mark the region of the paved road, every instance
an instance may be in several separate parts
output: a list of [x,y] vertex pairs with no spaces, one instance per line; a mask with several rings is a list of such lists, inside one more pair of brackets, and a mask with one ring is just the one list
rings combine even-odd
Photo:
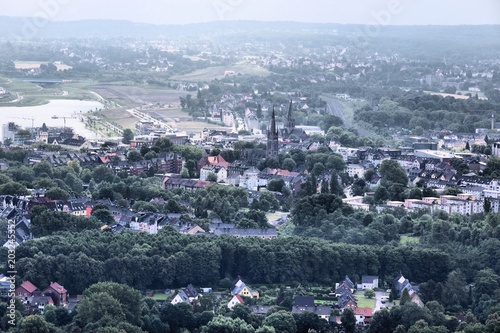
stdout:
[[376,291],[375,293],[375,297],[376,301],[374,310],[372,311],[374,312],[378,311],[382,308],[388,307],[389,305],[388,297],[385,304],[382,303],[382,298],[387,296],[386,292],[382,291]]
[[334,98],[322,95],[321,98],[326,101],[327,105],[326,111],[330,114],[339,117],[343,121],[344,127],[349,129],[352,128],[356,130],[361,136],[365,136],[370,137],[375,133],[373,132],[361,127],[354,124],[352,117],[348,115],[345,110],[344,106],[341,102]]
[[349,129],[352,125],[352,120],[350,119],[346,116],[344,107],[338,100],[324,96],[320,97],[327,102],[327,109],[326,109],[329,114],[334,115],[338,117],[343,120],[344,126]]

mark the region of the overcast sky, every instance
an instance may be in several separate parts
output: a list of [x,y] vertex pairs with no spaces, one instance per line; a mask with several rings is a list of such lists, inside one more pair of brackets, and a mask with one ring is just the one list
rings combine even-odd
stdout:
[[180,24],[226,20],[298,21],[303,22],[372,24],[371,23],[404,25],[411,24],[452,24],[500,24],[500,0],[373,0],[0,0],[1,8],[0,15],[13,16],[42,16],[54,20],[107,19],[121,19],[142,23],[165,24]]

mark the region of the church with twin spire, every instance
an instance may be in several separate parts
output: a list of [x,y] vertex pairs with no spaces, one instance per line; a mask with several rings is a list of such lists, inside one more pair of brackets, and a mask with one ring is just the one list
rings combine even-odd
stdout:
[[279,146],[279,135],[278,130],[276,125],[275,112],[274,106],[273,106],[271,122],[270,128],[268,130],[267,137],[266,154],[266,158],[271,158],[277,160],[278,160]]
[[287,117],[284,128],[278,129],[276,123],[275,112],[274,105],[273,108],[270,127],[268,130],[267,136],[266,157],[271,158],[278,160],[279,148],[279,139],[280,135],[283,139],[289,139],[292,135],[298,138],[302,139],[308,136],[303,131],[296,128],[295,125],[295,120],[292,116],[292,100],[290,100]]

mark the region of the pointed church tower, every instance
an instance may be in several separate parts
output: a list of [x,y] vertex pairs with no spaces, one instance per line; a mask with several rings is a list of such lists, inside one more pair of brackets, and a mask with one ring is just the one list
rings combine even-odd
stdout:
[[273,107],[272,116],[270,129],[268,130],[267,137],[267,142],[266,157],[271,158],[278,160],[278,131],[276,127],[276,123],[275,116],[274,105]]
[[292,118],[292,98],[290,101],[288,113],[286,124],[285,128],[287,129],[287,134],[290,135],[294,129],[295,127],[295,119]]

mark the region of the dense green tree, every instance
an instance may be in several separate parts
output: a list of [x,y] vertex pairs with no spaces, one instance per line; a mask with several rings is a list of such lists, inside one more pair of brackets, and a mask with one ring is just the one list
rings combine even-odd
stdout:
[[108,208],[104,209],[97,209],[93,208],[91,212],[91,216],[92,216],[102,223],[105,224],[110,224],[115,222],[114,218],[109,209]]
[[243,320],[248,323],[249,323],[249,316],[252,312],[249,307],[246,306],[241,304],[238,304],[234,306],[231,311],[231,318],[235,319],[238,318]]
[[183,328],[190,330],[194,328],[196,324],[196,321],[193,313],[193,309],[191,305],[187,303],[180,303],[173,305],[168,303],[161,309],[160,318],[163,322],[168,324],[172,332],[179,332],[180,329]]
[[375,293],[372,289],[366,288],[364,292],[364,296],[367,298],[373,298],[375,297]]
[[106,292],[95,292],[87,295],[81,300],[78,306],[76,321],[79,323],[80,327],[84,328],[91,325],[98,325],[96,327],[115,326],[124,321],[126,317],[119,300],[118,300]]
[[[389,311],[385,308],[374,313],[368,329],[368,333],[380,333],[391,332],[394,325],[393,320]],[[405,328],[402,332],[406,332]]]
[[48,177],[52,177],[53,175],[53,170],[52,166],[48,161],[44,160],[38,163],[37,163],[33,166],[33,170],[36,175],[46,174]]
[[130,162],[138,162],[143,160],[144,158],[141,154],[141,153],[135,150],[131,150],[127,155],[127,161]]
[[74,193],[79,194],[83,191],[83,184],[82,180],[78,178],[75,174],[71,173],[69,173],[65,176],[64,180],[64,184],[65,182],[67,185]]
[[[122,312],[126,321],[134,325],[139,324],[140,320],[141,296],[139,292],[127,285],[110,282],[100,282],[91,286],[84,291],[85,298],[99,299],[100,297],[109,296],[108,300],[113,303],[118,302],[117,313],[120,317]],[[93,309],[94,313],[98,314],[97,309]],[[94,297],[92,295],[98,295],[98,297]],[[110,312],[115,310],[109,309]],[[79,309],[78,315],[80,315],[80,311]],[[100,305],[101,309],[104,306]],[[104,314],[107,312],[101,312]]]
[[295,333],[297,329],[296,323],[294,318],[291,313],[284,311],[278,311],[267,316],[264,320],[262,324],[265,326],[270,326],[274,328],[277,333]]
[[342,325],[344,328],[346,333],[353,333],[355,332],[356,324],[356,320],[355,315],[353,310],[349,308],[345,308],[342,312],[341,317],[341,321]]
[[60,307],[48,306],[44,308],[44,316],[47,322],[54,324],[56,326],[63,326],[71,323],[72,319],[66,307]]
[[374,195],[374,199],[375,203],[382,203],[390,199],[390,195],[386,187],[382,186],[379,186],[375,191]]
[[294,316],[296,322],[297,328],[297,333],[307,333],[311,330],[315,330],[315,331],[319,332],[326,322],[318,317],[315,313],[307,311],[301,313]]
[[284,187],[286,186],[284,181],[283,178],[278,178],[280,179],[272,179],[268,182],[267,187],[267,188],[269,191],[278,192],[282,192]]
[[4,184],[0,185],[0,194],[3,195],[24,195],[28,194],[28,191],[26,187],[22,184],[17,182],[11,181]]
[[408,183],[408,177],[405,170],[401,167],[397,161],[393,160],[383,160],[379,168],[379,172],[381,176],[381,185],[387,187],[392,185],[395,183],[402,185],[404,187],[406,187]]
[[92,170],[91,178],[95,181],[96,184],[100,183],[104,181],[110,183],[112,183],[114,178],[114,174],[112,170],[104,165],[100,165]]
[[156,140],[151,148],[152,149],[158,152],[171,152],[175,145],[174,144],[170,139],[165,137],[162,137]]
[[425,308],[422,308],[415,303],[410,301],[404,304],[399,307],[396,312],[390,313],[395,317],[401,316],[401,321],[396,324],[403,324],[407,329],[413,325],[419,320],[423,320],[428,323],[432,321],[432,316],[429,310]]
[[295,161],[291,158],[285,158],[282,163],[282,168],[289,171],[293,171],[296,167],[297,165]]
[[254,332],[259,333],[276,333],[276,330],[271,326],[265,326],[265,325],[260,327]]
[[222,332],[227,333],[254,333],[255,329],[251,325],[246,323],[246,322],[239,318],[234,319],[222,316],[217,316],[212,319],[207,325],[202,327],[201,332],[204,333],[218,333]]
[[411,302],[410,296],[408,291],[409,290],[405,288],[401,293],[400,301],[400,305],[404,305],[410,302]]
[[41,315],[29,315],[21,320],[18,332],[23,333],[50,333],[53,331],[53,327],[48,323],[45,320]]
[[338,180],[338,175],[334,170],[331,174],[329,186],[330,188],[330,193],[338,196],[342,196],[343,194],[343,190]]
[[45,192],[45,196],[52,200],[60,200],[64,201],[69,199],[70,198],[70,194],[66,191],[63,189],[56,187],[50,189]]
[[122,143],[127,144],[129,144],[134,138],[134,134],[132,130],[127,128],[123,130],[122,139]]

